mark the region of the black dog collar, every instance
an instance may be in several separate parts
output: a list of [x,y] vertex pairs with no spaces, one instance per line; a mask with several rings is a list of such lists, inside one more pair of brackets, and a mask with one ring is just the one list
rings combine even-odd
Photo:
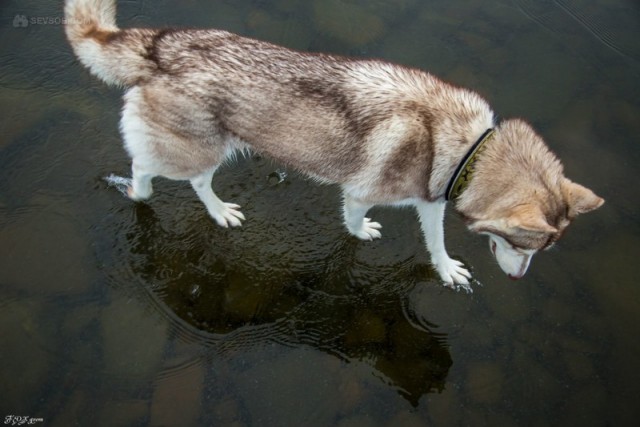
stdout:
[[449,183],[445,195],[446,201],[456,200],[468,185],[472,178],[474,170],[474,165],[477,159],[477,156],[483,149],[484,144],[491,139],[494,133],[494,129],[492,128],[486,130],[472,146],[458,166]]

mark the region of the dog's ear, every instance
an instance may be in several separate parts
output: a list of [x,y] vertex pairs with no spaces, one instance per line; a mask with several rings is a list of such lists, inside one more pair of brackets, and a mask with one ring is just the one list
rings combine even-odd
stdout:
[[562,191],[569,208],[569,216],[577,216],[575,215],[586,213],[596,209],[603,205],[604,200],[593,193],[590,189],[565,179],[562,184]]
[[523,204],[512,209],[506,220],[507,227],[513,229],[518,228],[527,231],[545,233],[556,233],[559,231],[547,222],[545,216],[539,206],[534,204]]

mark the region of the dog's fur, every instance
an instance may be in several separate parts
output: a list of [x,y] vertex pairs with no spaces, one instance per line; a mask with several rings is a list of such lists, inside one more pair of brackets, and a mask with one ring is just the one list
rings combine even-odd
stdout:
[[495,127],[495,133],[476,162],[474,178],[455,203],[456,210],[464,217],[470,230],[490,236],[490,247],[503,271],[517,279],[525,273],[533,253],[555,242],[576,215],[598,208],[604,201],[587,189],[564,178],[560,163],[529,125],[521,120],[506,120],[496,126],[493,112],[485,101],[474,92],[452,86],[422,71],[375,60],[356,60],[331,55],[304,53],[218,30],[170,29],[118,29],[115,20],[115,0],[66,0],[67,37],[81,62],[106,83],[127,87],[121,125],[124,143],[132,159],[132,183],[127,193],[134,201],[150,197],[154,175],[189,181],[215,221],[223,227],[239,226],[244,218],[237,205],[222,202],[210,188],[215,169],[237,150],[252,149],[324,182],[341,184],[344,196],[344,218],[348,232],[364,240],[379,238],[381,225],[364,217],[373,205],[414,205],[417,209],[432,262],[445,284],[469,289],[470,274],[461,263],[450,258],[445,250],[443,226],[445,188],[460,161],[485,129]]

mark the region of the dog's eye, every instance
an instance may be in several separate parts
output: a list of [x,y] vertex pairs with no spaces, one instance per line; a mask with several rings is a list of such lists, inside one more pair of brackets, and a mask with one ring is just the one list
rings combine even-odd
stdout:
[[525,254],[526,250],[527,249],[522,248],[512,245],[512,249],[520,254]]
[[535,252],[539,249],[533,249],[524,247],[515,243],[513,241],[506,237],[502,237],[504,240],[513,251],[516,252],[521,255],[530,255]]
[[519,253],[522,253],[524,249],[519,247],[514,244],[510,242],[509,243],[509,244],[512,250]]
[[516,246],[516,245],[511,244],[511,248],[520,255],[527,256],[531,256],[537,252],[537,249],[530,249]]
[[524,253],[522,252],[526,250],[525,249],[513,243],[512,241],[505,239],[512,250],[519,253]]
[[546,250],[545,251],[553,247],[557,241],[560,237],[559,235],[551,235],[547,241],[542,248],[542,250]]

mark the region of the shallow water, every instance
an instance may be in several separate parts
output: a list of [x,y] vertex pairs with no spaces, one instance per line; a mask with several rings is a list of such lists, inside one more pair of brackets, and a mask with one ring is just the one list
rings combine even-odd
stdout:
[[384,426],[451,425],[636,425],[638,417],[640,291],[635,263],[640,246],[638,171],[640,122],[640,5],[629,0],[353,1],[339,0],[197,1],[119,2],[120,25],[178,25],[222,28],[304,50],[380,58],[429,70],[448,80],[481,92],[501,117],[522,116],[532,122],[563,161],[569,177],[592,188],[608,201],[602,209],[578,219],[554,250],[537,256],[527,276],[516,284],[508,280],[493,261],[484,240],[469,234],[455,214],[447,218],[447,242],[450,253],[473,267],[475,293],[468,295],[443,289],[429,264],[414,211],[376,208],[370,214],[384,225],[382,240],[365,244],[348,236],[341,225],[339,189],[320,185],[268,160],[252,155],[222,169],[213,179],[218,194],[242,206],[247,219],[242,229],[222,230],[211,221],[188,184],[158,179],[150,202],[133,204],[103,179],[113,174],[127,176],[129,165],[117,132],[121,93],[98,82],[76,63],[64,38],[59,4],[28,1],[5,1],[0,8],[0,332],[0,416],[25,415],[44,425]]

